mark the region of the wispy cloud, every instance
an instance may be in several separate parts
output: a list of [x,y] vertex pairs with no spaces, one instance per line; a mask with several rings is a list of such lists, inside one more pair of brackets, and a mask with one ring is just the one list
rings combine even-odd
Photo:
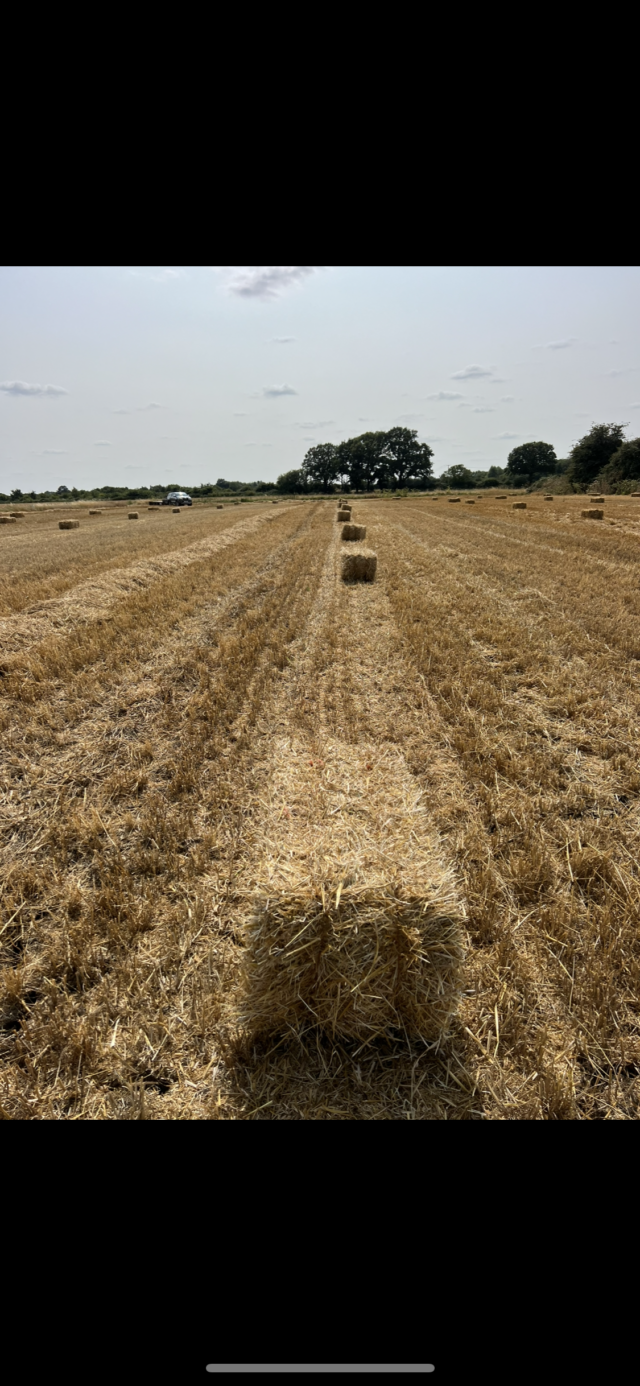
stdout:
[[296,341],[297,339],[293,336],[285,336],[283,337],[275,337],[269,340],[273,343],[280,344],[284,344]]
[[304,421],[296,423],[295,427],[306,429],[311,428],[316,430],[331,427],[336,427],[336,421],[332,420],[321,420],[319,421]]
[[465,398],[461,393],[457,392],[440,391],[440,392],[426,396],[430,400],[442,401],[459,400]]
[[639,368],[625,368],[624,369],[614,370],[610,370],[605,374],[609,377],[619,377],[628,374],[637,372]]
[[297,395],[297,391],[287,384],[284,384],[280,386],[273,386],[264,388],[262,392],[263,396],[267,398],[275,398],[283,396],[288,396]]
[[137,407],[136,412],[143,412],[151,410],[160,409],[164,407],[157,402],[152,402],[146,405]]
[[472,412],[480,414],[491,412],[496,412],[490,407],[477,406],[473,408]]
[[564,349],[571,347],[578,338],[572,337],[546,343],[547,349],[554,350]]
[[453,374],[450,378],[455,379],[472,379],[484,377],[489,377],[493,375],[493,371],[482,367],[478,365],[469,365],[462,370]]
[[636,402],[631,404],[627,406],[627,408],[632,409],[639,409],[640,407],[640,402]]
[[112,447],[112,442],[105,440],[98,440],[100,441],[95,441],[93,445],[97,447]]
[[255,298],[263,300],[270,300],[278,297],[291,288],[299,285],[321,267],[238,267],[229,271],[228,288],[230,293],[246,298]]
[[0,384],[0,391],[15,396],[54,396],[67,395],[68,391],[62,387],[49,384],[44,385],[27,383],[23,381],[7,381]]
[[508,395],[501,398],[500,402],[507,403],[514,402],[515,398],[514,396]]
[[509,440],[516,439],[520,436],[519,434],[505,431],[498,435],[494,435],[497,439],[502,440]]

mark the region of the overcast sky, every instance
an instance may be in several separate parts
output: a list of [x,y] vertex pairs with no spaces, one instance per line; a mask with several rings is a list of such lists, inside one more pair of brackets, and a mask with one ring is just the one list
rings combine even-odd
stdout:
[[175,482],[185,488],[218,479],[273,480],[283,471],[299,467],[309,446],[399,424],[413,428],[433,449],[436,475],[456,461],[475,469],[504,464],[514,445],[530,440],[550,441],[561,458],[594,421],[627,423],[627,438],[640,434],[640,268],[361,268],[258,267],[70,268],[0,268],[0,491]]

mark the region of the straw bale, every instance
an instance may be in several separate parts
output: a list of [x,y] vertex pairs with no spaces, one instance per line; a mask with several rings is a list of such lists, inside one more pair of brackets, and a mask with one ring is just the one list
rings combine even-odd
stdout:
[[458,887],[421,800],[421,792],[395,747],[380,755],[372,768],[366,749],[328,741],[322,746],[323,770],[314,769],[304,741],[283,737],[276,742],[270,797],[253,831],[237,896],[243,942],[240,983],[234,1007],[236,1024],[254,1039],[316,1028],[340,1039],[364,1042],[397,1032],[435,1042],[445,1036],[460,995],[464,909]]
[[102,511],[97,509],[90,509],[88,513],[90,514],[88,515],[99,515],[103,512]]
[[129,512],[128,517],[131,520],[137,520],[139,517],[139,513],[137,512]]
[[471,505],[475,504],[475,500],[471,499],[464,500],[466,504]]
[[374,582],[377,564],[377,555],[369,549],[361,549],[353,551],[342,551],[341,556],[341,577],[344,582],[355,582],[359,581]]
[[631,493],[631,494],[633,498],[637,498],[640,497],[640,491],[638,492]]
[[180,514],[181,512],[181,508],[179,507],[174,507],[176,508],[172,508],[172,513],[175,514]]
[[64,530],[69,530],[79,528],[79,521],[75,520],[66,520],[62,521],[59,521],[59,529]]
[[449,503],[460,503],[460,497],[449,497],[448,500]]
[[581,517],[585,519],[602,520],[604,513],[602,509],[589,508],[591,509],[585,509],[581,511]]
[[11,518],[16,518],[16,519],[25,517],[25,511],[14,511],[9,513]]
[[595,495],[590,498],[592,503],[597,504],[602,504],[606,501],[604,496],[595,496]]
[[220,503],[216,505],[217,510],[218,509],[222,509],[224,504]]
[[348,523],[343,525],[341,536],[343,541],[364,541],[366,537],[366,526]]
[[554,496],[552,495],[544,495],[543,499],[546,501],[552,501],[554,500]]
[[349,508],[338,509],[337,516],[337,522],[346,522],[350,521],[351,517],[351,509]]
[[524,502],[515,502],[511,505],[513,509],[526,509],[528,505]]
[[4,525],[17,523],[17,520],[13,517],[6,515],[0,515],[0,524]]

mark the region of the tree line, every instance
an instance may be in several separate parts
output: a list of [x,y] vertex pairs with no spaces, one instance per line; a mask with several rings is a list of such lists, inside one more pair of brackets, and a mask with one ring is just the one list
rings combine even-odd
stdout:
[[369,432],[336,444],[327,443],[314,446],[306,454],[300,469],[290,471],[278,477],[277,488],[280,492],[299,493],[335,490],[462,489],[506,487],[527,488],[560,479],[564,489],[581,492],[594,485],[606,491],[631,490],[640,479],[640,439],[624,440],[625,424],[594,424],[588,433],[574,444],[567,458],[559,459],[552,444],[541,441],[526,442],[511,450],[505,467],[493,466],[486,471],[473,471],[461,464],[454,464],[437,478],[433,476],[433,451],[427,444],[418,442],[417,431],[398,427],[385,432]]

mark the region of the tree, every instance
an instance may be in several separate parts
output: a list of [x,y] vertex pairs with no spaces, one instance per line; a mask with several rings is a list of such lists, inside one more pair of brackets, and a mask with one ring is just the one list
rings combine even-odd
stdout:
[[557,460],[555,450],[552,445],[542,442],[529,442],[514,448],[509,455],[506,470],[507,475],[506,479],[512,484],[521,485],[529,485],[538,478],[555,472]]
[[613,455],[601,474],[613,487],[620,482],[630,480],[640,480],[640,437],[623,443]]
[[336,446],[330,443],[313,446],[306,454],[302,464],[302,470],[305,476],[307,485],[314,489],[321,489],[328,492],[329,487],[337,478],[340,473],[340,469],[338,453]]
[[23,499],[23,494],[21,489],[14,489],[11,493],[11,501],[19,501]]
[[374,484],[380,470],[382,454],[387,436],[383,431],[365,433],[344,441],[337,446],[337,450],[339,470],[338,475],[346,480],[352,490],[369,490]]
[[66,485],[62,485],[57,488],[57,495],[69,495],[69,489]]
[[306,490],[306,477],[303,469],[293,470],[281,475],[277,478],[276,487],[278,491],[286,493],[298,493]]
[[439,483],[458,489],[467,489],[474,488],[475,484],[475,479],[471,471],[462,464],[453,464],[449,469],[442,474],[439,479]]
[[433,450],[425,443],[418,443],[417,431],[396,426],[386,433],[379,466],[379,477],[396,488],[404,486],[408,483],[427,485],[431,479]]
[[594,424],[590,431],[574,445],[569,455],[568,479],[573,483],[586,488],[606,466],[624,442],[623,431],[627,424]]

